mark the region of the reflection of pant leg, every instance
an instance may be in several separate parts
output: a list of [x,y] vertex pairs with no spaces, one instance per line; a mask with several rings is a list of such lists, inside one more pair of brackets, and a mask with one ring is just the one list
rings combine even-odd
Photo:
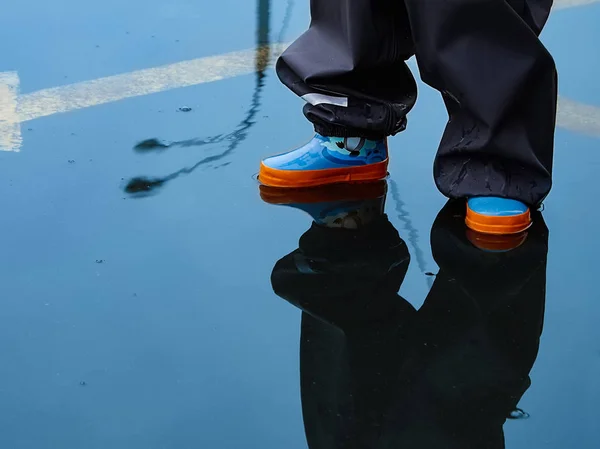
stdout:
[[397,294],[408,267],[409,257],[407,247],[386,217],[363,231],[330,229],[315,225],[301,238],[299,249],[279,261],[273,271],[272,282],[275,292],[302,310],[300,354],[300,370],[303,416],[308,444],[311,449],[352,449],[375,446],[387,398],[386,385],[393,382],[399,369],[399,347],[404,323],[409,322],[417,312]]
[[417,60],[423,80],[443,93],[450,118],[441,142],[434,169],[436,182],[442,193],[451,198],[480,195],[493,195],[518,199],[529,204],[540,203],[550,190],[556,108],[556,73],[553,59],[537,37],[550,11],[552,0],[405,0],[415,43]]
[[424,341],[421,356],[428,368],[422,385],[414,389],[430,396],[431,414],[445,417],[439,421],[440,435],[452,435],[457,447],[503,447],[502,426],[530,384],[529,373],[537,356],[542,328],[545,301],[546,265],[548,233],[541,216],[537,217],[525,243],[520,247],[506,253],[493,253],[478,250],[466,238],[462,213],[464,206],[457,202],[448,204],[436,219],[431,236],[433,254],[440,270],[433,287],[418,315],[420,331],[418,341]]
[[[536,213],[533,226],[528,232],[525,242],[519,247],[507,252],[487,252],[474,247],[467,238],[463,218],[463,205],[450,201],[438,216],[432,229],[431,238],[432,251],[435,259],[440,267],[439,286],[430,299],[443,295],[449,285],[456,285],[460,295],[475,305],[481,317],[486,319],[486,326],[500,336],[514,343],[513,349],[520,348],[517,352],[522,355],[527,352],[524,348],[538,345],[541,332],[546,290],[546,270],[548,246],[548,230],[541,214]],[[523,337],[524,342],[519,342],[519,336]],[[533,362],[535,354],[529,354]]]
[[404,128],[407,114],[416,101],[416,84],[404,61],[413,54],[413,46],[403,1],[359,0],[311,0],[311,27],[287,49],[277,63],[277,72],[282,82],[295,93],[307,101],[304,111],[307,118],[314,123],[316,131],[324,135],[343,137],[359,137],[379,138],[396,133]]
[[[405,329],[414,317],[416,311],[397,294],[381,296],[376,293],[363,298],[363,305],[371,304],[370,314],[377,310],[382,314],[376,322],[363,322],[355,314],[353,322],[347,322],[340,328],[304,312],[302,318],[300,354],[300,375],[303,418],[309,449],[350,449],[375,447],[381,435],[381,427],[389,407],[389,389],[397,380],[398,374],[401,370]],[[341,311],[345,305],[338,297],[338,307]]]

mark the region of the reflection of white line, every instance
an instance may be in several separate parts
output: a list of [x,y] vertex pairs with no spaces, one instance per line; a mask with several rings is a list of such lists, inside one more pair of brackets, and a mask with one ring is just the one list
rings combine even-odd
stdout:
[[[164,91],[226,79],[255,72],[257,54],[255,50],[246,50],[222,55],[202,58],[98,79],[89,81],[42,90],[17,97],[18,77],[12,72],[0,73],[0,150],[19,151],[22,142],[19,123],[42,117]],[[558,125],[564,128],[597,136],[600,135],[600,110],[591,106],[580,105],[569,100],[561,99],[558,118]],[[600,0],[555,0],[555,9],[562,9],[594,3]],[[272,50],[272,58],[285,49],[285,44],[277,44]]]
[[17,112],[17,98],[19,86],[19,79],[16,72],[0,73],[0,150],[19,151],[22,140],[20,131],[19,116]]

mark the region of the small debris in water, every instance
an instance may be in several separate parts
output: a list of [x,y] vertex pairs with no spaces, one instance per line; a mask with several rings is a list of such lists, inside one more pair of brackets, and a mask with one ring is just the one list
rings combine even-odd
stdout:
[[88,384],[84,381],[82,381],[78,384],[80,384],[80,386],[85,386]]
[[75,163],[75,160],[68,160],[68,163],[71,164]]
[[185,106],[184,107],[180,107],[179,110],[181,112],[191,112],[193,108]]
[[97,259],[95,262],[98,264],[103,264],[104,262],[104,260],[102,259]]
[[431,272],[426,272],[425,275],[428,276],[436,276],[436,274]]

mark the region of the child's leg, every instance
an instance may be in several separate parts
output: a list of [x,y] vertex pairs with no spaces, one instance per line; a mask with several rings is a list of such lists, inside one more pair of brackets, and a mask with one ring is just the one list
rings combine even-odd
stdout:
[[450,118],[440,146],[434,170],[436,182],[442,193],[451,198],[490,196],[515,199],[530,205],[538,205],[550,191],[556,106],[557,79],[554,61],[537,37],[550,12],[552,0],[405,0],[415,43],[417,61],[424,81],[443,93]]
[[307,101],[304,113],[321,135],[340,137],[366,137],[372,139],[381,139],[402,130],[405,125],[405,117],[416,101],[416,84],[404,61],[413,55],[413,44],[404,5],[400,0],[389,1],[373,0],[311,0],[311,27],[282,55],[277,64],[277,72],[282,82],[295,93]]
[[405,6],[401,0],[311,0],[312,23],[309,30],[304,34],[282,55],[277,64],[277,73],[284,84],[307,102],[303,113],[314,125],[317,135],[305,145],[280,155],[264,159],[260,165],[259,178],[261,183],[274,187],[313,187],[327,184],[381,180],[387,176],[388,152],[386,137],[403,130],[406,125],[406,116],[416,101],[416,83],[404,61],[413,54],[413,45]]

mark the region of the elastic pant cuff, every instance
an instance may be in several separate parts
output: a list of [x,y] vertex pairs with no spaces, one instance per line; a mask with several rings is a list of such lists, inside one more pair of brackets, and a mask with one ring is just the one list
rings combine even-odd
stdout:
[[371,132],[363,130],[351,128],[346,127],[337,125],[332,125],[316,124],[315,122],[314,126],[315,132],[321,135],[329,137],[362,137],[369,140],[382,140],[388,137],[384,134]]

